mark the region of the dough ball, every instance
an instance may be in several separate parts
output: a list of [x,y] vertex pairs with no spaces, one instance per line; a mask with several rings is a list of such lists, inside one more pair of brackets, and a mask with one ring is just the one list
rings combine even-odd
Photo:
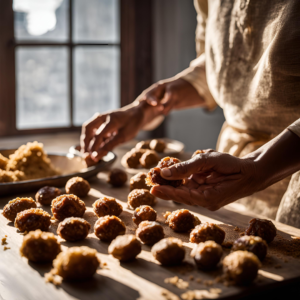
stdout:
[[82,217],[86,209],[85,204],[82,200],[81,200],[75,195],[70,194],[68,195],[62,195],[56,198],[52,201],[51,209],[54,217],[57,219],[61,221],[69,217]]
[[142,205],[147,205],[151,206],[155,205],[156,199],[147,189],[137,189],[132,191],[131,191],[128,196],[128,200],[127,203],[130,208],[134,209]]
[[80,241],[81,240],[85,239],[88,235],[91,227],[90,223],[83,219],[83,218],[72,217],[64,219],[61,223],[60,221],[57,231],[57,234],[67,241],[72,242]]
[[259,260],[256,255],[250,252],[246,251],[239,251],[232,252],[232,253],[225,257],[223,261],[223,271],[226,276],[237,284],[242,285],[250,284],[256,277],[259,269],[261,265]]
[[114,187],[120,187],[124,185],[126,183],[127,179],[127,173],[124,171],[120,169],[114,168],[116,169],[112,169],[108,175],[108,183],[112,185]]
[[193,257],[198,268],[204,270],[209,270],[215,268],[219,262],[222,256],[223,252],[222,247],[214,241],[210,240],[208,240],[198,245],[192,250],[191,255]]
[[116,198],[102,197],[93,203],[93,209],[95,213],[98,217],[102,217],[108,215],[113,215],[118,216],[122,213],[123,209],[122,205],[118,203],[115,199]]
[[43,230],[41,231],[46,231],[48,230],[51,223],[51,216],[47,212],[42,209],[36,208],[33,208],[25,210],[17,214],[14,225],[17,228],[22,232],[27,231],[32,231],[38,229]]
[[119,260],[124,262],[134,260],[141,251],[141,244],[134,235],[124,235],[120,236],[117,236],[111,243],[108,249],[109,254],[110,254]]
[[152,254],[156,260],[160,262],[161,264],[166,266],[179,265],[183,260],[185,256],[185,250],[180,239],[169,237],[161,240],[154,245],[151,250]]
[[147,205],[144,205],[137,207],[134,212],[132,219],[135,224],[138,225],[143,221],[156,221],[157,215],[156,211],[151,207]]
[[164,233],[163,228],[159,223],[152,221],[144,221],[139,224],[139,225],[136,231],[136,237],[144,244],[148,245],[152,245],[156,243],[160,240],[164,238]]
[[18,213],[25,210],[32,208],[36,208],[37,207],[36,203],[31,197],[27,198],[19,198],[19,197],[10,201],[4,206],[3,211],[2,213],[4,217],[11,221],[14,221]]
[[215,241],[217,243],[221,245],[223,242],[225,238],[225,231],[217,225],[212,223],[204,223],[197,226],[191,231],[190,238],[190,242],[199,244],[209,240]]
[[61,195],[61,191],[58,188],[50,186],[45,186],[38,191],[35,196],[36,201],[43,205],[51,205],[52,200]]
[[168,224],[170,228],[176,232],[187,232],[191,230],[201,223],[198,217],[194,216],[189,210],[185,209],[181,209],[172,212],[165,215],[166,218],[167,216],[166,223],[167,224]]
[[105,241],[111,241],[117,237],[119,235],[124,235],[126,231],[126,227],[123,221],[117,217],[115,216],[103,216],[105,217],[100,217],[96,222],[94,228],[94,232],[95,234],[100,240]]
[[79,197],[84,197],[88,194],[90,190],[90,186],[88,182],[84,179],[80,177],[73,177],[67,181],[65,188],[67,194],[71,194],[75,195]]
[[150,192],[151,187],[146,184],[146,180],[147,174],[143,172],[140,172],[132,177],[131,176],[130,183],[130,191],[134,190],[135,189],[148,189]]
[[277,234],[277,230],[275,226],[270,220],[254,218],[255,219],[250,220],[248,228],[245,230],[245,234],[251,236],[249,235],[255,236],[259,236],[268,243],[272,242]]
[[40,231],[42,230],[36,230],[30,232],[24,236],[22,244],[20,250],[21,255],[25,257],[31,261],[40,263],[53,261],[56,257],[61,251],[61,247],[57,239],[53,233],[45,232]]
[[141,157],[139,161],[141,165],[145,168],[149,168],[155,165],[159,162],[159,158],[156,152],[152,150],[147,150]]
[[150,149],[150,141],[141,141],[137,143],[135,147],[135,149],[139,149],[137,150],[144,149]]
[[164,151],[166,147],[166,143],[162,140],[157,139],[153,139],[152,141],[151,139],[150,145],[150,149],[154,150],[155,151],[160,153],[164,152]]

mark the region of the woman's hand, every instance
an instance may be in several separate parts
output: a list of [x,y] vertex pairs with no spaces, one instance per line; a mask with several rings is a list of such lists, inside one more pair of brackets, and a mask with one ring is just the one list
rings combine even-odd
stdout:
[[97,162],[105,155],[115,147],[120,144],[125,142],[135,137],[140,130],[149,126],[152,121],[157,117],[161,115],[165,115],[173,108],[177,108],[195,106],[195,102],[199,105],[204,102],[192,85],[183,79],[169,79],[154,84],[143,92],[133,103],[121,109],[103,114],[96,114],[89,120],[84,123],[82,127],[81,142],[81,150],[85,155],[87,163],[90,164]]
[[214,152],[208,152],[197,155],[189,160],[164,169],[161,172],[162,177],[169,180],[184,179],[184,184],[178,188],[174,188],[170,186],[154,186],[150,192],[154,195],[165,200],[171,200],[190,205],[198,205],[214,211],[238,199],[254,193],[262,188],[260,175],[253,160],[249,159],[241,159],[224,153]]

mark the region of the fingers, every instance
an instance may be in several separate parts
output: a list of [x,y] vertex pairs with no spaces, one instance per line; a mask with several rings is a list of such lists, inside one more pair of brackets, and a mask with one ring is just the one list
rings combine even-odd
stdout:
[[82,153],[88,152],[88,150],[90,143],[94,136],[94,132],[106,119],[106,115],[95,114],[91,119],[84,123],[82,127],[82,131],[80,139],[80,144]]
[[163,99],[165,92],[165,83],[157,83],[159,84],[155,84],[153,88],[148,91],[145,95],[145,98],[148,104],[152,106],[156,106],[160,105],[161,99]]

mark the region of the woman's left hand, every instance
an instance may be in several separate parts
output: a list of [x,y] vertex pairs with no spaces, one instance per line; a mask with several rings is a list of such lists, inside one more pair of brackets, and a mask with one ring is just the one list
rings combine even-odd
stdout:
[[228,154],[214,151],[199,154],[189,160],[161,170],[161,176],[169,180],[173,180],[184,179],[184,184],[177,188],[166,185],[152,187],[151,192],[154,195],[165,200],[171,200],[190,205],[198,205],[213,211],[217,210],[225,205],[243,197],[250,195],[264,188],[262,181],[262,177],[253,159],[251,158],[238,158]]

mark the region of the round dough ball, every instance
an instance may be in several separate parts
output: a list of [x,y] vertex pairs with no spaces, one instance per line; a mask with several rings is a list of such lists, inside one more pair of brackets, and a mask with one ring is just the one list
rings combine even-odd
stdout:
[[181,264],[185,256],[185,250],[180,239],[170,237],[162,239],[158,242],[152,247],[151,252],[155,259],[159,261],[162,265],[168,266],[177,265]]
[[36,201],[43,205],[51,205],[52,200],[61,195],[61,192],[59,188],[49,186],[45,186],[38,191],[35,196]]
[[134,190],[135,189],[148,189],[150,192],[151,186],[146,185],[146,180],[147,174],[143,172],[140,172],[132,177],[131,176],[130,183],[130,191]]
[[29,260],[35,262],[52,262],[61,251],[61,247],[57,239],[53,233],[45,232],[40,231],[42,230],[36,230],[30,232],[24,236],[22,244],[20,250],[21,256],[25,257]]
[[71,195],[62,195],[56,198],[52,201],[51,209],[54,217],[59,220],[61,221],[69,217],[82,217],[86,209],[85,204],[82,200],[81,200],[75,195],[69,194]]
[[141,149],[135,149],[135,148],[125,154],[122,159],[122,165],[128,168],[138,168],[138,167],[140,163],[139,161],[141,157],[145,152],[147,150]]
[[135,147],[135,149],[139,149],[137,150],[144,149],[150,149],[150,141],[141,141],[137,143]]
[[58,227],[57,230],[57,234],[67,241],[72,242],[74,242],[85,239],[89,233],[91,227],[90,223],[85,220],[82,218],[71,217],[65,219],[61,222],[60,222]]
[[81,177],[73,177],[67,181],[65,188],[67,194],[71,194],[75,195],[79,197],[84,197],[88,194],[90,190],[90,186],[88,182],[89,181],[87,181]]
[[153,141],[152,139],[149,146],[151,147],[149,148],[155,151],[160,153],[164,152],[164,151],[166,147],[166,143],[162,140],[157,139],[153,139]]
[[139,225],[136,231],[136,237],[144,244],[148,245],[152,245],[156,243],[160,240],[164,238],[164,231],[162,226],[158,223],[154,221],[144,221],[139,224]]
[[210,240],[199,244],[192,250],[191,255],[193,257],[198,268],[204,270],[209,270],[215,268],[219,262],[222,256],[223,252],[222,247],[214,241]]
[[127,203],[130,208],[134,209],[142,205],[147,205],[152,206],[155,204],[156,198],[146,189],[137,189],[132,191],[131,191],[128,196],[128,200]]
[[126,182],[127,180],[127,176],[126,172],[120,169],[114,168],[116,169],[112,169],[108,175],[108,183],[112,185],[114,187],[119,187],[123,186]]
[[160,171],[165,168],[172,166],[178,163],[180,163],[180,160],[176,158],[169,157],[165,157],[158,163],[157,167],[153,168],[148,172],[146,180],[147,185],[151,186],[162,185],[170,185],[174,187],[178,187],[182,184],[183,180],[167,180],[163,178],[160,174]]
[[242,250],[251,252],[255,254],[260,260],[261,261],[266,257],[267,253],[267,244],[261,237],[255,236],[246,236],[248,235],[238,238],[233,244],[232,251]]
[[4,217],[11,221],[14,221],[18,213],[25,210],[32,208],[36,208],[37,207],[36,203],[31,197],[27,198],[19,198],[19,197],[10,201],[4,206],[3,211],[2,213]]
[[17,228],[22,232],[27,231],[32,231],[38,229],[43,230],[41,231],[46,231],[48,230],[51,223],[51,216],[47,212],[42,209],[36,208],[31,208],[33,209],[24,210],[17,214],[14,225]]
[[225,231],[217,225],[212,223],[204,223],[197,226],[191,231],[190,236],[190,242],[199,244],[204,242],[210,240],[214,241],[219,244],[222,244],[225,238]]
[[225,257],[223,261],[223,271],[226,276],[237,284],[243,285],[252,283],[256,277],[259,269],[261,265],[259,260],[256,255],[250,252],[246,251],[239,251],[232,252],[232,253]]
[[53,262],[54,269],[50,273],[61,276],[65,280],[83,280],[92,277],[95,273],[100,263],[97,256],[97,251],[85,246],[80,247],[73,247],[69,248],[65,251],[61,252]]
[[156,221],[157,215],[156,211],[151,207],[147,205],[144,205],[137,207],[134,212],[132,219],[135,224],[138,225],[143,221]]
[[147,150],[141,157],[139,161],[141,165],[145,168],[149,168],[155,165],[159,162],[159,158],[156,152],[152,150]]
[[119,260],[124,262],[134,260],[141,251],[141,244],[136,238],[134,235],[123,235],[117,237],[113,240],[108,248],[108,252],[113,256]]
[[122,213],[123,209],[122,205],[118,203],[115,199],[116,198],[102,197],[93,203],[93,209],[95,213],[98,217],[102,217],[108,215],[113,215],[118,216]]
[[250,220],[248,228],[244,231],[246,235],[258,236],[260,237],[268,243],[272,242],[277,234],[277,230],[275,226],[270,220],[254,218],[255,219]]
[[170,228],[176,232],[187,232],[191,230],[201,223],[201,221],[188,210],[186,209],[181,209],[179,210],[173,211],[172,213],[168,213],[164,216],[167,217],[166,222],[166,224],[168,224]]
[[94,228],[94,232],[95,234],[100,240],[105,241],[111,241],[117,237],[119,235],[124,235],[126,231],[126,227],[123,221],[117,217],[115,216],[103,216],[105,217],[100,217],[96,222]]

